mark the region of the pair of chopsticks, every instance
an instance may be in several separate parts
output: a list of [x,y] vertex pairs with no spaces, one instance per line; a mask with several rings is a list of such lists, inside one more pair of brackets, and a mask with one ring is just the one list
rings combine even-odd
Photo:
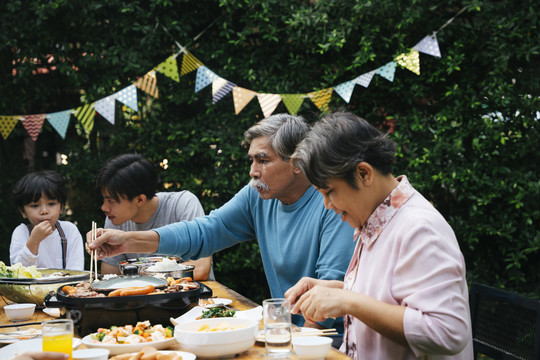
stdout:
[[[96,250],[95,249],[91,251],[90,264],[90,283],[92,283],[93,279],[93,275],[96,280],[98,279],[97,260],[96,254]],[[95,221],[92,221],[91,240],[92,244],[97,238],[97,226]]]
[[[335,328],[327,329],[317,329],[313,328],[313,330],[301,331],[293,331],[291,334],[292,337],[317,336],[325,336],[338,335],[338,333]],[[257,336],[256,340],[261,342],[265,341],[265,336],[264,332]]]
[[331,328],[333,329],[316,329],[298,332],[292,332],[292,336],[294,337],[303,336],[319,336],[334,335],[338,335],[338,333],[335,328]]

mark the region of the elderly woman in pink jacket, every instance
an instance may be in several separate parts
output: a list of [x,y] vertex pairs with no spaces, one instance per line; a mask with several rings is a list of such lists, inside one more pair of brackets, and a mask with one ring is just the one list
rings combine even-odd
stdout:
[[285,293],[294,305],[293,313],[301,313],[309,321],[321,321],[327,318],[345,316],[345,330],[341,351],[356,359],[473,359],[473,351],[465,263],[453,230],[432,204],[413,188],[406,176],[394,177],[391,172],[396,150],[396,144],[366,121],[350,113],[336,113],[324,117],[318,121],[297,148],[293,157],[295,164],[305,172],[309,180],[323,196],[325,206],[334,211],[355,228],[356,247],[343,282],[303,278]]

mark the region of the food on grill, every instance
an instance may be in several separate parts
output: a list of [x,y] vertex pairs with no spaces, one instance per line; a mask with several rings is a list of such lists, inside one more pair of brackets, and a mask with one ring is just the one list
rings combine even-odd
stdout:
[[[149,295],[182,292],[197,289],[199,288],[199,284],[195,282],[189,277],[179,279],[169,278],[167,280],[168,286],[163,289],[155,289],[153,285],[130,287],[126,287],[114,290],[109,293],[107,297],[144,295],[149,294]],[[106,297],[105,293],[93,290],[89,282],[81,282],[74,286],[67,285],[61,288],[66,296],[71,297],[85,298],[94,297]]]
[[66,285],[67,286],[62,287],[62,291],[69,297],[85,298],[98,297],[105,297],[106,295],[102,293],[97,292],[91,289],[89,282],[81,282],[74,286],[70,286]]
[[113,326],[108,329],[104,328],[99,328],[98,331],[90,336],[94,343],[113,344],[134,344],[157,341],[160,341],[172,338],[174,335],[174,329],[169,326],[165,328],[160,324],[152,326],[149,320],[139,322],[134,326],[130,325],[120,326]]

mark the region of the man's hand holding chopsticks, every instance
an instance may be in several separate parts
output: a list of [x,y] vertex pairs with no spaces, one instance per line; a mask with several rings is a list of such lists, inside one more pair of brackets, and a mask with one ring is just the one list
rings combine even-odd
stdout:
[[85,247],[90,255],[92,250],[96,250],[97,259],[100,260],[106,257],[110,257],[125,253],[153,253],[158,250],[159,242],[159,235],[154,231],[134,231],[126,232],[119,230],[98,228],[96,231],[97,237],[92,243],[92,233],[91,231],[86,234],[87,241]]

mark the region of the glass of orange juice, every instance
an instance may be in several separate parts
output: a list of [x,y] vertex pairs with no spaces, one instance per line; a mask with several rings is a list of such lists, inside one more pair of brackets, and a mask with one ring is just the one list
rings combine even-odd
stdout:
[[70,319],[57,319],[48,321],[42,322],[41,326],[42,330],[42,350],[45,351],[59,352],[69,354],[69,360],[72,360],[73,340],[73,321]]

